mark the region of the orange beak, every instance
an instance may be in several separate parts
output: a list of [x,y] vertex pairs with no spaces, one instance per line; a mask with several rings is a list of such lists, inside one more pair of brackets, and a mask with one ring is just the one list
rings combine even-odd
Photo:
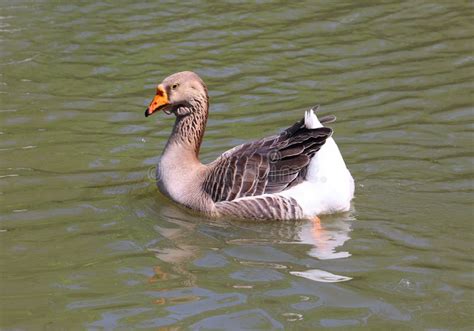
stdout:
[[155,97],[153,99],[149,106],[146,110],[145,113],[145,117],[147,117],[151,115],[156,111],[158,111],[167,106],[170,104],[168,98],[168,96],[165,90],[161,84],[157,86],[157,88]]

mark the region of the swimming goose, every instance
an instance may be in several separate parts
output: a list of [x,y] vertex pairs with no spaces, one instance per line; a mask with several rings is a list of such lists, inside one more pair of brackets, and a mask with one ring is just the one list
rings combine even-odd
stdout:
[[158,111],[176,115],[176,119],[171,135],[165,147],[157,168],[157,184],[160,191],[174,201],[191,209],[199,211],[213,217],[227,216],[247,219],[268,220],[310,219],[319,215],[349,210],[354,190],[354,181],[346,166],[338,148],[332,137],[332,130],[321,125],[334,121],[336,117],[326,116],[319,121],[314,111],[318,108],[306,111],[304,118],[279,134],[235,147],[225,152],[210,164],[204,165],[199,160],[199,152],[208,116],[209,102],[207,87],[198,75],[189,71],[174,74],[166,78],[156,87],[156,94],[145,113],[146,118]]

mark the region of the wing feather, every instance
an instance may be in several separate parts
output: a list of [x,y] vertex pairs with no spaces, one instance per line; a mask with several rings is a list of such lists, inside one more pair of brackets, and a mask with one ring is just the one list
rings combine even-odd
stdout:
[[[231,201],[242,197],[259,195],[269,193],[277,193],[287,189],[303,181],[306,175],[308,166],[312,158],[331,135],[333,131],[329,128],[323,127],[312,129],[306,128],[302,119],[278,135],[273,136],[238,146],[224,153],[216,160],[210,164],[203,185],[204,191],[208,193],[214,202],[225,201]],[[326,123],[335,120],[335,116],[330,115],[323,117]]]

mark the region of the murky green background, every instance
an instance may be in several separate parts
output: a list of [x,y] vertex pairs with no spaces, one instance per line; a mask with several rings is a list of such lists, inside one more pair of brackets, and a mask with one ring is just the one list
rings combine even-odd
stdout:
[[[70,329],[225,329],[307,329],[326,328],[469,329],[473,327],[473,135],[473,5],[470,1],[350,2],[261,2],[257,5],[214,2],[195,3],[116,1],[111,2],[5,1],[0,6],[0,200],[1,310],[0,326],[3,330]],[[182,70],[196,70],[208,84],[211,96],[211,113],[201,158],[207,162],[234,145],[277,132],[300,118],[304,110],[319,102],[324,114],[336,113],[335,137],[356,180],[356,197],[352,213],[322,218],[321,226],[308,222],[260,223],[209,220],[183,210],[161,196],[149,176],[166,142],[173,120],[161,114],[145,119],[142,112],[154,93],[154,86],[167,75]]]

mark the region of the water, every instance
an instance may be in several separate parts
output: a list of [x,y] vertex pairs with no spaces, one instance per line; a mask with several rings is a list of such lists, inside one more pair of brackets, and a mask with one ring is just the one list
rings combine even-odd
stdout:
[[[0,16],[0,152],[1,328],[5,330],[169,328],[174,329],[303,329],[351,327],[437,329],[470,329],[473,325],[473,210],[472,199],[473,43],[472,4],[422,1],[411,2],[297,3],[221,4],[139,3],[132,1],[61,3],[57,1],[19,2],[3,2]],[[154,94],[154,85],[172,72],[194,69],[207,82],[211,96],[211,114],[202,151],[202,161],[211,161],[223,151],[244,142],[278,132],[300,118],[304,110],[319,102],[323,114],[337,114],[334,136],[356,181],[356,196],[351,213],[322,218],[320,223],[301,222],[257,223],[208,219],[180,208],[161,196],[149,176],[172,128],[172,119],[161,114],[145,119],[142,113]]]

